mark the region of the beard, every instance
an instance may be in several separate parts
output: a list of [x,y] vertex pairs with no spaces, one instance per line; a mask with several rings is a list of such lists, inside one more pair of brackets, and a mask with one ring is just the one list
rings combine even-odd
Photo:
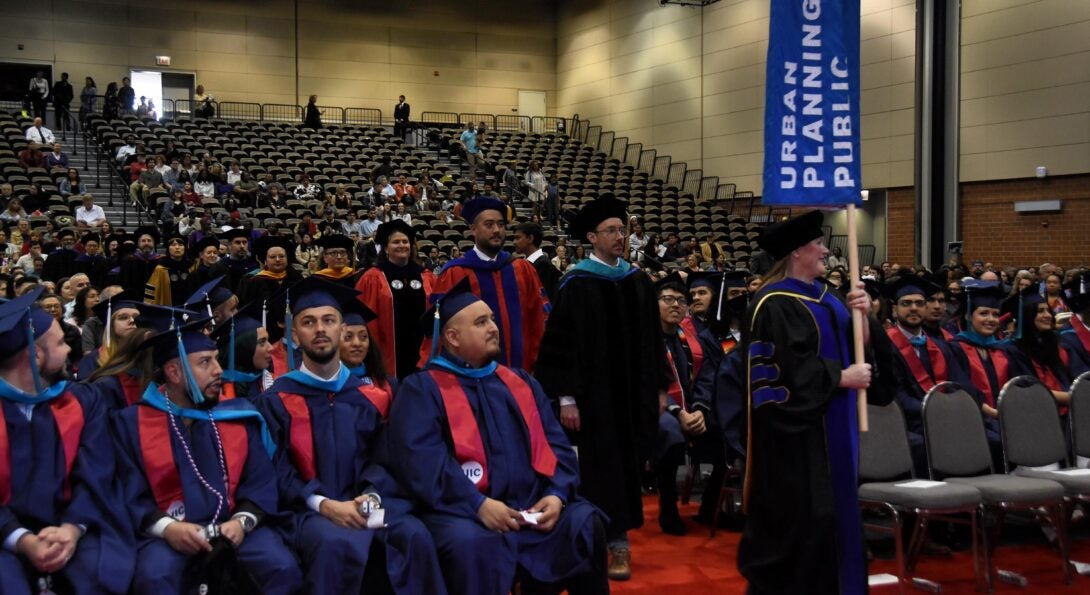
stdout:
[[339,346],[331,344],[321,351],[303,346],[302,350],[305,356],[319,364],[327,364],[339,355]]

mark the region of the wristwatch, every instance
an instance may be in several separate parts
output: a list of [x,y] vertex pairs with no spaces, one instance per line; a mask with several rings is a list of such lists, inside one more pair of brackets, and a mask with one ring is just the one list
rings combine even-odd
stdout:
[[245,534],[251,533],[256,527],[256,520],[251,514],[240,513],[233,516],[232,520],[238,521]]

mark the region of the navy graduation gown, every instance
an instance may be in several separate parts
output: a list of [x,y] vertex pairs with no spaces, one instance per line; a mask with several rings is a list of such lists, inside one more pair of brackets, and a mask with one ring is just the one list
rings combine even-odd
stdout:
[[850,365],[850,317],[846,306],[824,285],[789,278],[762,288],[750,306],[744,343],[749,378],[750,424],[745,501],[748,517],[738,555],[739,567],[754,593],[821,593],[862,594],[868,589],[857,489],[858,430],[856,391],[838,388],[842,370]]
[[[302,575],[297,561],[286,543],[282,529],[288,518],[278,515],[277,476],[261,440],[260,425],[252,418],[217,423],[220,429],[225,426],[244,427],[244,442],[233,442],[223,429],[218,432],[228,469],[239,464],[235,461],[244,460],[231,498],[224,478],[217,445],[217,431],[209,421],[195,420],[187,427],[181,418],[174,419],[181,434],[175,433],[167,414],[140,402],[121,411],[112,419],[125,502],[133,526],[137,528],[138,551],[134,591],[141,593],[182,593],[187,581],[186,570],[190,557],[174,550],[165,540],[144,533],[166,515],[202,526],[225,523],[237,512],[249,512],[262,520],[256,529],[245,537],[237,552],[238,560],[264,593],[295,593],[301,588]],[[141,423],[157,425],[169,438],[170,455],[181,484],[181,502],[172,502],[165,511],[157,501],[152,487],[147,456],[141,441]],[[247,401],[235,399],[221,404],[216,409],[254,409]],[[225,497],[221,507],[218,497],[204,486],[189,461],[190,455],[202,478]]]
[[[465,474],[454,453],[450,424],[439,388],[427,370],[435,369],[434,364],[404,380],[391,412],[389,437],[391,461],[398,462],[391,469],[419,506],[420,515],[435,539],[450,592],[481,595],[508,593],[519,566],[538,582],[555,583],[591,571],[595,517],[604,518],[598,508],[577,497],[579,469],[574,451],[538,383],[522,370],[513,370],[532,390],[546,439],[557,461],[552,478],[537,473],[532,466],[529,430],[517,403],[504,382],[494,373],[479,379],[456,377],[466,395],[480,433],[487,462],[488,486],[483,494]],[[529,528],[502,534],[489,530],[480,522],[476,511],[488,496],[516,510],[527,510],[547,495],[554,495],[567,504],[552,532],[542,533]]]
[[[266,419],[275,442],[280,446],[274,458],[283,507],[296,513],[295,543],[304,565],[306,589],[312,593],[360,593],[373,540],[385,545],[386,571],[396,594],[445,592],[433,541],[420,520],[411,515],[411,503],[398,496],[398,485],[379,463],[385,457],[384,426],[389,403],[377,405],[359,391],[371,380],[350,376],[340,391],[335,393],[311,387],[286,376],[278,378],[270,388],[258,398],[258,408]],[[339,501],[350,500],[366,492],[376,492],[382,499],[387,527],[378,530],[342,528],[307,507],[307,498],[315,494]],[[299,411],[289,411],[284,395],[302,397],[292,405],[306,407],[301,419]],[[302,424],[304,419],[309,421],[310,432]]]
[[[109,432],[106,407],[94,392],[82,386],[69,384],[65,393],[52,402],[35,405],[31,419],[27,419],[17,404],[0,397],[9,460],[0,461],[10,472],[10,499],[0,503],[0,543],[18,529],[23,528],[35,533],[45,527],[69,523],[86,526],[87,531],[78,544],[74,556],[60,573],[80,593],[125,593],[128,589],[133,570],[133,545],[128,517],[114,484],[115,458]],[[29,577],[19,556],[0,548],[0,592],[23,593]],[[70,408],[62,419],[83,420],[78,436],[78,450],[69,475],[66,468],[68,462],[53,406]]]
[[1069,369],[1073,378],[1077,378],[1083,374],[1090,371],[1090,331],[1077,316],[1073,315],[1060,329],[1060,345],[1067,351],[1069,358]]

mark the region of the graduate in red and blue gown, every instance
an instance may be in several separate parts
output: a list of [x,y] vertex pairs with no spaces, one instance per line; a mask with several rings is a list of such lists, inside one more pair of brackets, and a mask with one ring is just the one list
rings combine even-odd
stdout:
[[1085,272],[1072,279],[1065,287],[1065,293],[1066,301],[1073,314],[1060,328],[1060,338],[1061,344],[1068,355],[1070,371],[1073,377],[1077,378],[1083,374],[1090,371],[1090,272]]
[[131,321],[136,328],[102,349],[109,349],[109,355],[85,382],[97,392],[111,414],[140,401],[154,371],[150,352],[142,348],[144,341],[153,335],[169,329],[176,318],[181,315],[197,316],[197,312],[142,303],[129,303],[125,307],[135,309],[138,313]]
[[[818,280],[825,274],[825,258],[829,252],[824,243],[822,212],[813,211],[767,227],[758,242],[776,261],[750,306],[743,336],[749,382],[750,428],[744,504],[748,515],[738,554],[739,569],[749,582],[749,593],[819,593],[862,594],[867,592],[866,560],[857,490],[858,430],[856,390],[871,384],[871,365],[853,363],[850,308],[867,314],[872,302],[860,285],[847,294],[847,306],[835,290]],[[864,326],[864,340],[869,339],[869,326]]]
[[925,318],[930,307],[929,298],[943,290],[926,279],[912,274],[893,279],[881,288],[893,305],[896,323],[885,331],[896,350],[894,372],[897,382],[896,398],[904,413],[915,469],[919,477],[927,477],[927,462],[923,433],[922,408],[925,395],[936,385],[949,381],[965,387],[971,384],[960,361],[940,334],[929,334],[925,327]]
[[83,594],[127,593],[133,572],[133,543],[124,504],[114,488],[115,462],[106,409],[93,391],[63,380],[68,347],[63,341],[63,332],[50,315],[34,305],[42,290],[35,290],[0,306],[0,547],[0,591],[6,595],[38,593],[41,579],[55,591]]
[[273,379],[270,369],[272,365],[271,346],[269,339],[269,333],[256,317],[259,304],[255,303],[246,306],[228,320],[213,331],[212,338],[217,342],[219,363],[223,369],[224,394],[231,398],[240,397],[256,402],[258,396],[271,386]]
[[[432,301],[443,295],[463,279],[468,279],[473,293],[488,304],[494,313],[500,333],[500,353],[495,361],[506,366],[532,371],[537,359],[550,307],[548,299],[533,264],[503,250],[506,235],[507,205],[496,198],[480,196],[464,203],[461,216],[469,223],[475,246],[461,257],[450,261],[439,274],[433,290]],[[421,350],[421,363],[426,362],[431,349],[430,342],[426,341]]]
[[123,410],[112,419],[124,503],[137,533],[138,549],[133,590],[138,593],[180,594],[200,591],[204,585],[218,588],[226,580],[243,593],[247,582],[263,593],[296,594],[302,587],[302,571],[284,536],[290,528],[290,516],[278,513],[277,476],[270,457],[276,448],[260,415],[247,399],[226,399],[222,393],[222,370],[217,361],[215,343],[205,334],[208,318],[199,318],[149,338],[145,347],[152,350],[157,382],[149,383],[140,402]]
[[[715,358],[716,346],[709,340],[692,335],[694,328],[684,329],[681,323],[687,312],[686,288],[676,271],[659,280],[655,285],[658,296],[659,315],[668,371],[673,379],[667,392],[669,399],[664,412],[659,416],[657,438],[652,458],[653,467],[659,494],[659,526],[665,534],[683,535],[687,532],[678,510],[677,472],[684,459],[687,443],[692,442],[695,450],[698,444],[706,456],[719,450],[721,460],[722,447],[715,432],[709,436],[706,432],[713,412],[709,401],[693,401],[694,383],[703,366],[707,364],[705,353]],[[710,439],[718,448],[707,446]],[[715,500],[719,493],[715,493],[710,499]],[[714,459],[707,462],[718,462]]]
[[416,262],[416,231],[402,220],[394,219],[379,226],[375,234],[375,243],[380,249],[376,265],[365,272],[356,286],[361,293],[361,302],[377,315],[368,324],[371,342],[379,347],[384,358],[386,371],[393,377],[402,378],[416,370],[424,335],[415,321],[428,309],[428,299],[435,283],[435,276]]
[[964,304],[965,320],[964,329],[954,336],[951,345],[962,369],[966,371],[971,389],[970,393],[976,397],[981,406],[987,436],[997,468],[1001,468],[1002,446],[998,420],[998,398],[1003,386],[1012,378],[1007,347],[997,336],[1000,329],[1000,307],[1005,295],[997,282],[972,280],[965,281],[961,298]]
[[80,381],[86,380],[112,355],[118,341],[136,328],[136,320],[139,315],[138,305],[143,303],[142,292],[125,290],[99,302],[93,309],[96,317],[105,322],[105,326],[100,347],[84,354],[76,369],[75,378]]
[[[1074,379],[1070,370],[1070,355],[1060,344],[1060,336],[1055,329],[1055,315],[1039,285],[1033,284],[1004,302],[1003,309],[1015,313],[1015,331],[1007,351],[1010,360],[1011,378],[1026,375],[1035,377],[1053,393],[1061,416],[1067,416],[1070,399],[1070,390]],[[1068,423],[1063,423],[1065,434],[1069,429]]]
[[501,338],[491,308],[472,293],[464,281],[446,294],[422,323],[438,344],[426,368],[404,380],[391,413],[389,434],[391,470],[420,507],[419,514],[435,539],[449,592],[464,595],[498,595],[508,593],[518,576],[523,593],[557,592],[564,586],[573,595],[608,593],[604,516],[594,505],[578,497],[579,471],[576,455],[539,384],[525,372],[498,364]]
[[[359,593],[365,589],[388,587],[398,594],[445,592],[433,541],[421,521],[411,515],[411,503],[400,496],[397,484],[383,467],[386,419],[393,395],[387,388],[352,374],[339,358],[344,323],[342,309],[359,298],[356,290],[311,277],[288,289],[276,299],[288,312],[286,342],[297,342],[303,352],[299,368],[276,379],[272,387],[259,397],[258,404],[280,449],[276,455],[282,506],[296,514],[295,545],[304,565],[306,590],[312,594]],[[361,503],[381,504],[382,515],[360,512]]]

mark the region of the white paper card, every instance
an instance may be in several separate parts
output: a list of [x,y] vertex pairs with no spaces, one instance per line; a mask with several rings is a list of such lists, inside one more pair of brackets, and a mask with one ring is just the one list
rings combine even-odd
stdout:
[[868,576],[868,583],[870,587],[873,587],[898,584],[898,580],[896,576],[888,573],[878,574]]
[[379,508],[374,510],[368,514],[366,527],[369,529],[380,529],[386,527],[384,520],[384,509]]
[[918,479],[911,481],[895,484],[898,487],[924,489],[938,487],[946,484],[944,483],[946,482]]
[[1057,473],[1069,476],[1085,476],[1090,475],[1090,469],[1063,469],[1065,470],[1054,471]]
[[522,518],[527,524],[532,525],[537,525],[540,518],[543,514],[542,512],[535,512],[521,511],[520,514]]

